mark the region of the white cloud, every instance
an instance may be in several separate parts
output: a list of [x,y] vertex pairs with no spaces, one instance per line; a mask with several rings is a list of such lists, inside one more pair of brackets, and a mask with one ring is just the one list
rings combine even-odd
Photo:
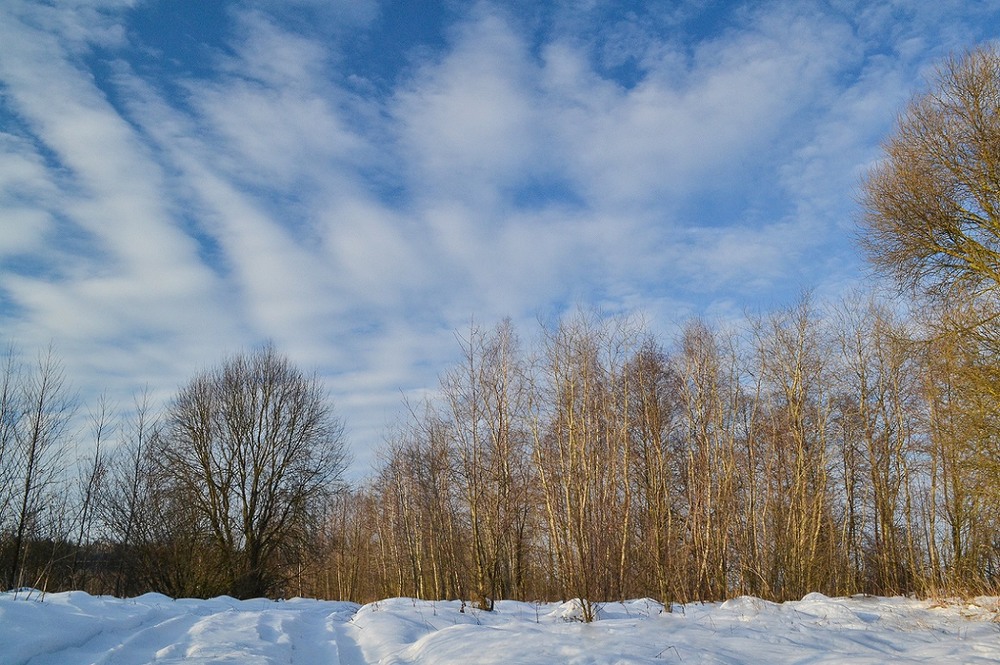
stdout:
[[435,268],[428,260],[424,237],[416,229],[413,221],[375,201],[358,196],[330,201],[328,209],[322,211],[320,222],[330,263],[330,269],[336,273],[336,288],[356,302],[362,301],[373,307],[398,309],[403,306],[407,293],[414,285],[431,283]]
[[[197,79],[184,82],[189,103],[197,110],[196,120],[202,131],[214,134],[215,165],[253,185],[288,191],[306,185],[313,188],[326,186],[343,187],[337,180],[354,181],[353,170],[372,160],[372,150],[367,141],[354,130],[345,116],[348,108],[357,116],[364,102],[328,80],[327,72],[332,69],[332,54],[322,44],[279,28],[264,14],[251,12],[240,15],[240,34],[233,44],[234,56],[221,58],[217,65],[223,76],[212,80]],[[329,178],[331,170],[339,166],[338,179]]]
[[[783,13],[779,18],[764,13],[739,32],[728,32],[711,41],[699,44],[686,64],[670,50],[657,62],[647,62],[646,77],[631,89],[615,89],[605,84],[593,85],[594,73],[579,73],[585,56],[558,45],[549,53],[555,80],[557,126],[567,151],[566,162],[574,172],[581,188],[608,205],[629,205],[666,196],[682,196],[692,190],[726,188],[726,179],[740,177],[738,165],[780,141],[791,119],[826,87],[844,55],[845,34],[841,27]],[[579,81],[576,89],[566,81]]]
[[49,178],[43,160],[30,142],[21,137],[0,132],[0,199],[3,203],[4,231],[4,240],[0,247],[0,256],[36,253],[42,250],[47,237],[54,226],[50,215],[43,205],[44,200],[52,196],[56,188]]
[[443,196],[490,205],[497,205],[499,191],[538,167],[542,154],[542,137],[537,133],[541,120],[534,105],[532,86],[534,72],[527,56],[527,45],[502,17],[486,11],[456,29],[453,46],[442,58],[425,63],[398,94],[391,109],[398,128],[402,155],[406,160],[411,186],[423,196]]
[[53,8],[26,13],[25,21],[11,13],[0,19],[0,41],[4,50],[0,68],[8,110],[13,110],[35,143],[19,140],[20,177],[32,180],[13,197],[5,189],[0,196],[6,220],[8,206],[27,195],[34,209],[36,264],[48,268],[41,276],[31,270],[4,274],[3,287],[18,316],[4,331],[21,344],[30,346],[55,341],[57,349],[67,355],[68,373],[90,390],[131,391],[144,381],[167,378],[174,385],[178,380],[175,368],[190,366],[192,357],[201,358],[196,344],[190,344],[189,330],[232,331],[232,325],[217,315],[225,310],[211,272],[198,259],[196,243],[174,226],[161,168],[130,124],[120,117],[73,52],[87,42],[109,43],[107,19],[92,22],[105,7],[93,8],[80,4],[70,12],[56,13]]
[[57,38],[60,52],[74,55],[89,50],[92,46],[112,47],[124,43],[125,36],[120,20],[120,12],[134,6],[137,0],[72,0],[56,4],[35,2],[31,0],[8,0],[0,11],[6,15],[5,22],[11,27],[21,26],[30,31],[40,31],[36,34]]

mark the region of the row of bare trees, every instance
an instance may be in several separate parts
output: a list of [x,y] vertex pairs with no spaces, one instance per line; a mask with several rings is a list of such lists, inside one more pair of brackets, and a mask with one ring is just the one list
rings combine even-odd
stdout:
[[920,343],[886,305],[860,299],[831,308],[816,308],[807,299],[795,307],[730,330],[692,321],[668,348],[632,322],[580,314],[545,330],[534,348],[524,349],[509,321],[487,331],[473,326],[461,342],[464,362],[443,376],[437,396],[411,409],[411,418],[389,438],[374,480],[344,501],[331,530],[336,536],[312,579],[327,595],[365,599],[402,595],[471,598],[488,608],[495,597],[608,599],[641,596],[683,601],[722,598],[743,593],[784,600],[817,590],[833,594],[996,590],[1000,548],[995,459],[985,455],[974,392],[957,385],[969,350],[944,338]]
[[31,366],[8,354],[0,392],[0,562],[6,587],[82,588],[124,596],[154,590],[177,596],[294,594],[363,600],[392,596],[471,599],[487,609],[496,598],[603,600],[647,595],[668,601],[717,599],[745,593],[779,600],[806,594],[996,592],[1000,579],[1000,444],[997,435],[997,371],[990,340],[940,323],[970,316],[967,310],[924,312],[926,321],[902,317],[884,302],[858,297],[836,305],[818,306],[806,298],[796,306],[725,327],[693,320],[668,344],[632,320],[580,313],[543,328],[525,345],[509,320],[489,329],[473,326],[459,339],[462,362],[444,374],[434,395],[409,408],[409,418],[389,435],[372,478],[348,492],[340,483],[346,455],[340,427],[316,378],[301,373],[271,347],[236,356],[194,378],[159,415],[142,396],[123,420],[98,407],[75,460],[69,430],[75,403],[51,353]]

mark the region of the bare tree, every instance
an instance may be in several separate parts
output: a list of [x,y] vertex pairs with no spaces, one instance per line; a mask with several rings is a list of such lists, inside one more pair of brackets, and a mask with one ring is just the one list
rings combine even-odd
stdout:
[[82,571],[80,559],[90,544],[98,514],[98,502],[106,476],[107,464],[106,441],[114,428],[106,397],[102,394],[96,411],[90,413],[92,440],[92,448],[90,456],[79,463],[79,476],[77,480],[77,504],[76,527],[70,571],[70,578],[74,588],[86,589],[89,579],[89,572],[84,561]]
[[729,589],[728,571],[734,566],[732,546],[739,512],[736,500],[737,468],[736,446],[737,436],[736,402],[740,388],[732,364],[727,360],[721,337],[701,322],[692,322],[684,331],[677,363],[680,380],[681,425],[684,435],[683,462],[681,478],[684,495],[686,573],[684,583],[684,600],[725,598]]
[[855,571],[860,577],[854,583],[866,591],[885,594],[900,593],[911,590],[917,566],[913,531],[907,527],[913,523],[912,469],[921,410],[918,360],[899,321],[885,305],[873,300],[853,298],[842,304],[837,317],[837,335],[841,361],[838,403],[836,413],[840,433],[840,483],[844,496],[843,545]]
[[364,603],[375,601],[390,595],[402,595],[397,592],[389,591],[382,565],[388,563],[381,560],[379,546],[383,544],[379,527],[379,509],[376,496],[368,486],[356,490],[339,493],[333,497],[327,511],[327,518],[303,557],[307,564],[300,572],[295,591],[298,596],[348,600]]
[[0,377],[0,544],[2,544],[9,530],[15,494],[17,464],[16,459],[16,451],[17,431],[21,415],[21,403],[19,391],[20,370],[13,347],[7,347],[4,357]]
[[168,411],[158,448],[158,470],[179,500],[189,502],[208,530],[228,578],[229,592],[240,597],[261,596],[277,590],[282,580],[282,558],[311,525],[343,474],[347,460],[341,425],[317,377],[303,374],[270,345],[253,352],[237,354],[220,365],[197,376],[177,395]]
[[631,384],[631,424],[630,443],[635,470],[632,474],[636,507],[636,540],[641,549],[637,570],[642,580],[641,589],[655,589],[656,596],[669,607],[672,600],[682,598],[683,594],[678,588],[678,552],[681,548],[682,518],[683,509],[679,488],[682,483],[683,453],[679,444],[681,379],[664,350],[651,339],[646,339],[628,364],[625,375]]
[[604,320],[582,313],[575,318],[564,321],[546,337],[544,377],[547,404],[541,406],[533,433],[535,459],[549,531],[548,543],[560,592],[574,595],[583,605],[583,619],[589,621],[596,617],[595,599],[609,599],[623,596],[634,558],[634,524],[635,498],[631,474],[635,468],[629,438],[631,427],[631,386],[625,368],[641,344],[642,336],[630,320]]
[[411,410],[412,421],[391,439],[384,466],[375,484],[382,496],[383,508],[379,526],[380,539],[384,539],[391,558],[388,564],[395,569],[396,589],[403,594],[426,598],[466,597],[469,590],[469,564],[467,559],[469,535],[468,522],[457,479],[454,439],[448,422],[442,419],[428,402],[421,414]]
[[1000,51],[988,45],[972,51],[960,58],[952,57],[940,67],[929,91],[916,96],[900,119],[894,134],[884,143],[884,160],[869,173],[862,188],[864,235],[864,244],[872,261],[904,285],[928,294],[953,295],[958,292],[975,296],[994,290],[1000,283]]
[[20,586],[24,581],[30,545],[32,536],[41,530],[48,500],[58,481],[67,428],[75,409],[75,401],[69,393],[62,367],[56,358],[53,349],[49,348],[40,354],[35,369],[18,374],[12,417],[13,430],[11,458],[14,466],[11,508],[12,512],[12,537],[5,570],[7,587]]
[[1000,551],[997,547],[997,507],[1000,501],[997,485],[1000,479],[996,462],[1000,449],[997,433],[998,421],[996,410],[998,372],[996,357],[977,337],[953,331],[936,337],[922,347],[925,352],[922,365],[924,395],[929,407],[927,430],[928,481],[926,538],[933,576],[929,583],[931,589],[991,593],[996,587],[997,577],[995,572],[1000,564]]
[[[981,576],[992,547],[978,545],[986,536],[984,515],[995,514],[1000,497],[994,493],[1000,474],[983,474],[996,458],[995,418],[997,362],[1000,354],[1000,50],[990,44],[948,59],[938,70],[929,90],[915,97],[899,120],[895,132],[884,144],[884,160],[868,174],[862,189],[864,244],[874,265],[895,278],[900,286],[934,302],[937,320],[925,328],[930,337],[923,346],[926,360],[925,394],[930,414],[927,429],[929,463],[924,530],[933,574],[947,570],[945,584]],[[938,530],[942,516],[947,521],[950,538],[939,544]]]
[[758,416],[762,421],[758,431],[763,448],[759,455],[764,486],[761,509],[770,550],[766,566],[769,594],[781,598],[795,598],[814,590],[834,591],[841,568],[839,564],[831,487],[832,378],[830,341],[809,299],[805,298],[797,306],[755,322],[754,339],[757,356],[755,372],[762,377],[762,404]]
[[470,534],[468,541],[473,568],[472,592],[481,608],[492,609],[494,599],[519,595],[522,591],[526,547],[525,542],[529,515],[528,496],[531,486],[530,442],[528,421],[529,385],[518,342],[510,321],[506,319],[489,335],[473,326],[467,339],[460,339],[464,357],[464,363],[443,377],[441,386],[458,460],[456,467],[468,517]]
[[119,438],[118,446],[108,455],[106,476],[98,494],[97,507],[107,535],[114,545],[113,558],[114,564],[112,592],[120,596],[144,590],[140,582],[144,548],[148,546],[155,522],[161,527],[165,526],[162,515],[157,515],[159,498],[154,491],[156,483],[154,472],[156,467],[153,442],[156,438],[156,424],[153,419],[148,389],[133,396],[133,407],[118,430]]

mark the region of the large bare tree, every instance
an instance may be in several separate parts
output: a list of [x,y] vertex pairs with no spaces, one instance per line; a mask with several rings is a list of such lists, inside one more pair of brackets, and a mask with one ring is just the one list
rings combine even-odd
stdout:
[[228,580],[229,592],[240,597],[262,596],[276,591],[281,582],[282,555],[297,551],[295,545],[319,519],[318,513],[342,476],[347,458],[342,425],[317,377],[304,374],[270,344],[254,352],[237,354],[219,366],[202,373],[181,390],[169,408],[158,451],[159,471],[167,479],[172,490],[188,501],[211,536]]

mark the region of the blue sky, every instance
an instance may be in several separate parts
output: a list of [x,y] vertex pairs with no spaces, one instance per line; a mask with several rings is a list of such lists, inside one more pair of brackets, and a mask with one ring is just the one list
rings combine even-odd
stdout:
[[902,107],[944,56],[998,37],[1000,2],[564,2],[379,2],[336,0],[193,1],[83,0],[49,3],[3,0],[0,11],[0,336],[29,354],[52,342],[85,399],[104,391],[123,404],[144,385],[162,401],[200,369],[269,338],[300,365],[320,372],[344,417],[359,466],[364,467],[407,396],[431,387],[456,356],[455,331],[510,316],[527,337],[545,320],[582,305],[641,315],[666,337],[693,315],[724,319],[785,304],[807,289],[830,298],[866,282],[866,269],[854,244],[857,186]]

